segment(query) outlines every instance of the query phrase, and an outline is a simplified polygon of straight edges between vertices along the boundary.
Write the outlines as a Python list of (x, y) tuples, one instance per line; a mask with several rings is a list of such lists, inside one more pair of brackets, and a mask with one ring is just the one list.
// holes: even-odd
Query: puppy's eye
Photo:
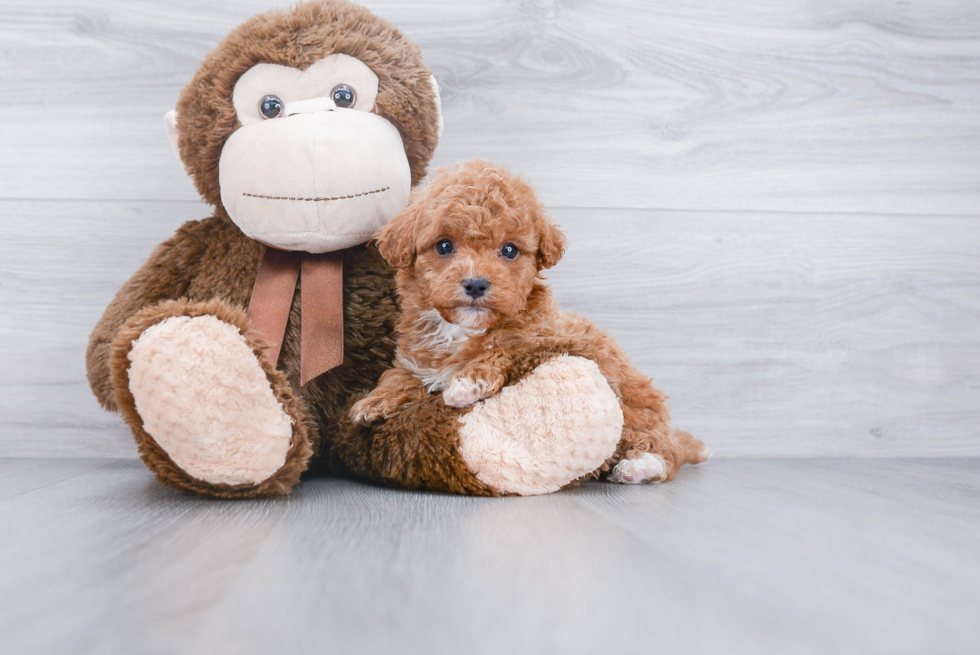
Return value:
[(339, 84), (332, 89), (331, 96), (335, 104), (339, 108), (352, 108), (356, 102), (356, 92), (353, 88), (346, 84)]
[(440, 255), (448, 255), (453, 253), (455, 249), (453, 244), (449, 239), (444, 239), (435, 244), (435, 251)]
[(283, 114), (283, 104), (280, 98), (274, 95), (266, 95), (260, 102), (259, 110), (264, 119), (271, 119), (279, 117)]
[(518, 256), (519, 252), (518, 248), (514, 244), (507, 242), (501, 249), (501, 255), (506, 258), (512, 260)]

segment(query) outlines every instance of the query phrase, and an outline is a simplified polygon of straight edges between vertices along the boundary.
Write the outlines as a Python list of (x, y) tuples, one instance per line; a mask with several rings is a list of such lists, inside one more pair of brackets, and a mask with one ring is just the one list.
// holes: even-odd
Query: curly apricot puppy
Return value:
[(524, 353), (547, 348), (594, 360), (620, 401), (624, 419), (623, 435), (613, 457), (592, 475), (623, 483), (656, 482), (671, 479), (682, 464), (703, 462), (709, 455), (703, 443), (686, 433), (672, 430), (664, 395), (630, 364), (622, 350), (611, 338), (582, 317), (559, 310), (539, 272), (555, 265), (563, 255), (566, 239), (548, 217), (534, 190), (523, 180), (487, 162), (477, 161), (442, 170), (377, 237), (379, 251), (398, 271), (396, 278), (403, 312), (398, 325), (396, 366), (383, 374), (376, 389), (350, 409), (354, 422), (366, 423), (393, 415), (419, 388), (442, 393), (445, 404), (462, 408), (497, 394), (506, 383), (510, 367)]

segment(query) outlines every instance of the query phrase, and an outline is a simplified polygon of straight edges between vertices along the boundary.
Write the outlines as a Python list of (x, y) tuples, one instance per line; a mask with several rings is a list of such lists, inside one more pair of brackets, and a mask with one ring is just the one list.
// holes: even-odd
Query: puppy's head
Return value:
[(472, 328), (485, 328), (522, 312), (539, 272), (556, 264), (564, 252), (566, 239), (549, 218), (531, 186), (523, 180), (488, 162), (477, 160), (439, 171), (430, 182), (414, 194), (409, 204), (377, 237), (378, 249), (389, 263), (400, 270), (399, 280), (402, 293), (416, 294), (426, 309), (435, 309), (449, 322)]

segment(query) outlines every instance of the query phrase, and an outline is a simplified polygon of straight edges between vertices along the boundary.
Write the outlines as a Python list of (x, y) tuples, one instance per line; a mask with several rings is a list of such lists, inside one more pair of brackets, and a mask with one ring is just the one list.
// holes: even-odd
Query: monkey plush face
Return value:
[(423, 176), (442, 126), (437, 88), (416, 47), (390, 25), (360, 7), (341, 0), (320, 0), (256, 16), (238, 28), (207, 58), (179, 100), (175, 119), (171, 116), (168, 128), (178, 139), (179, 153), (203, 196), (226, 214), (247, 236), (277, 248), (322, 253), (353, 246), (368, 240), (404, 207), (411, 189)]
[(346, 55), (335, 53), (304, 70), (267, 63), (255, 65), (241, 77), (234, 89), (233, 103), (242, 126), (227, 140), (218, 163), (222, 202), (231, 219), (250, 237), (279, 248), (322, 253), (366, 242), (405, 205), (411, 188), (411, 172), (399, 132), (390, 122), (372, 112), (378, 91), (378, 77), (363, 62)]

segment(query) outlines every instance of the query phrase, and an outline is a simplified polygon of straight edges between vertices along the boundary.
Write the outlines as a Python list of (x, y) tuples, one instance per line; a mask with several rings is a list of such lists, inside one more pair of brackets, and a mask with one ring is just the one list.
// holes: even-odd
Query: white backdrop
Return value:
[[(571, 240), (568, 256), (550, 275), (562, 304), (591, 317), (621, 341), (637, 365), (671, 396), (676, 422), (705, 440), (719, 456), (980, 455), (980, 14), (971, 0), (772, 2), (560, 1), (429, 0), (365, 2), (419, 43), (442, 88), (446, 130), (435, 164), (481, 157), (509, 165), (534, 183)], [(170, 151), (161, 120), (203, 57), (237, 22), (274, 4), (262, 1), (3, 0), (0, 11), (0, 455), (136, 456), (123, 422), (100, 411), (84, 380), (84, 352), (88, 333), (117, 289), (157, 244), (182, 222), (208, 215)]]

